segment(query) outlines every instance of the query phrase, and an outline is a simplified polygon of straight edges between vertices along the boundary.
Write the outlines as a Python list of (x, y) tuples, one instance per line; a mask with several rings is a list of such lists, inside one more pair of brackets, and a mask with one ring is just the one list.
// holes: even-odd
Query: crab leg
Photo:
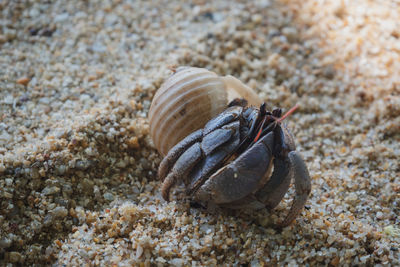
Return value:
[(172, 148), (164, 158), (160, 164), (158, 171), (158, 176), (160, 180), (164, 180), (164, 179), (167, 175), (176, 161), (188, 147), (192, 146), (195, 143), (201, 140), (203, 133), (202, 129), (200, 129), (196, 131), (189, 135)]
[(311, 186), (310, 177), (306, 166), (303, 160), (299, 154), (295, 151), (291, 151), (288, 155), (290, 162), (290, 171), (291, 175), (294, 179), (295, 183), (296, 195), (292, 203), (292, 206), (287, 216), (281, 224), (282, 227), (289, 225), (300, 213), (306, 201), (311, 190)]
[[(195, 191), (197, 190), (212, 173), (219, 169), (226, 160), (230, 158), (239, 145), (239, 129), (240, 125), (238, 121), (225, 125), (222, 129), (216, 130), (203, 138), (201, 145), (202, 150), (205, 157), (203, 161), (197, 166), (196, 166), (191, 174), (192, 178), (188, 188), (187, 193), (191, 195)], [(214, 151), (215, 147), (219, 147), (220, 148)]]
[(202, 156), (202, 152), (200, 147), (200, 143), (195, 143), (182, 154), (176, 162), (171, 171), (165, 179), (162, 185), (162, 195), (165, 200), (169, 202), (169, 194), (171, 187), (175, 184), (177, 180), (181, 180), (180, 178), (188, 175), (188, 174), (196, 164), (201, 160)]
[(258, 142), (232, 162), (220, 169), (209, 178), (199, 189), (195, 194), (195, 199), (202, 201), (211, 201), (217, 204), (227, 204), (246, 197), (249, 193), (254, 192), (268, 174), (271, 169), (272, 164), (272, 150), (270, 147), (274, 139), (274, 133), (272, 132), (261, 138), (259, 142)]

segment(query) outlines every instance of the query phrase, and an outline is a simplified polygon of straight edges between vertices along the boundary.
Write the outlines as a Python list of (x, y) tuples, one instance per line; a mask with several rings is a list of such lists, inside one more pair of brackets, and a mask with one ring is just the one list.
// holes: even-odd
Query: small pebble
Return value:
[(11, 263), (16, 263), (20, 262), (20, 261), (22, 257), (22, 255), (18, 252), (12, 251), (14, 252), (9, 252), (8, 254), (8, 258)]
[(16, 84), (20, 84), (26, 86), (27, 86), (30, 81), (31, 80), (27, 77), (21, 77), (23, 78), (19, 78), (16, 82), (18, 83)]
[(108, 192), (104, 194), (104, 199), (105, 199), (109, 201), (113, 201), (114, 199), (114, 195), (111, 193)]

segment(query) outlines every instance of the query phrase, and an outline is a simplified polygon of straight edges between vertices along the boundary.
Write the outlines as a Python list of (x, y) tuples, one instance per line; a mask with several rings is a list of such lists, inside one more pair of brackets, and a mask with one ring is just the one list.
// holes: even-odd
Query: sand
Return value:
[[(194, 1), (187, 3), (176, 1), (61, 1), (2, 1), (0, 7), (0, 265), (83, 265), (87, 266), (178, 265), (267, 265), (400, 266), (400, 19), (399, 1), (310, 1)], [(304, 210), (294, 223), (279, 231), (273, 225), (284, 218), (293, 196), (293, 188), (274, 211), (232, 211), (222, 209), (212, 213), (184, 197), (184, 187), (175, 188), (169, 204), (161, 198), (156, 172), (161, 158), (150, 139), (147, 115), (152, 97), (163, 81), (171, 75), (170, 66), (201, 66), (222, 75), (233, 75), (254, 89), (270, 108), (279, 107), (286, 110), (298, 103), (301, 107), (286, 120), (310, 171), (313, 188)]]

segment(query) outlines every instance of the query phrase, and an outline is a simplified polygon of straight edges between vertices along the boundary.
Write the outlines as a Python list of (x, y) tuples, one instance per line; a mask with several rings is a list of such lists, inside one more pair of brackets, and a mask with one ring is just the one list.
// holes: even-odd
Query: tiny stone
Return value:
[(324, 68), (323, 73), (324, 76), (328, 79), (333, 79), (336, 73), (336, 72), (333, 66), (332, 65), (328, 65), (328, 66)]
[(0, 173), (3, 173), (5, 171), (5, 167), (1, 162), (0, 164)]
[(67, 216), (68, 214), (68, 210), (64, 207), (56, 207), (56, 208), (52, 210), (52, 215), (53, 213), (54, 217), (59, 218), (63, 218)]
[(38, 179), (40, 177), (39, 172), (40, 171), (36, 168), (31, 168), (30, 173), (30, 174), (33, 180), (34, 179)]
[(49, 214), (45, 215), (45, 216), (43, 220), (43, 224), (46, 226), (48, 226), (52, 224), (54, 220), (54, 216), (52, 214)]
[(27, 86), (30, 81), (31, 80), (27, 77), (23, 77), (21, 78), (20, 78), (16, 81), (17, 83), (22, 85)]
[(128, 146), (133, 149), (137, 149), (140, 148), (139, 141), (138, 143), (138, 139), (135, 135), (134, 137), (132, 137), (129, 139), (127, 141)]
[(13, 195), (10, 193), (6, 191), (3, 191), (3, 194), (4, 198), (11, 199), (12, 199)]
[[(14, 103), (14, 99), (12, 95), (7, 95), (4, 99), (3, 101), (5, 104), (12, 105)], [(4, 134), (7, 132), (3, 133)]]
[(61, 189), (55, 186), (48, 186), (50, 187), (46, 187), (42, 190), (42, 194), (47, 195), (52, 195), (58, 193), (60, 190)]
[(19, 252), (12, 251), (14, 252), (9, 252), (8, 254), (8, 258), (10, 262), (15, 263), (19, 262), (21, 260), (22, 256)]
[(0, 248), (3, 248), (1, 249), (7, 248), (11, 246), (12, 242), (9, 238), (4, 237), (4, 239), (3, 237), (0, 241)]
[(6, 178), (8, 179), (5, 179), (6, 184), (9, 188), (12, 184), (13, 182), (13, 179), (10, 178)]
[(90, 164), (90, 162), (86, 160), (79, 160), (77, 161), (76, 162), (75, 167), (79, 170), (85, 170), (89, 168)]
[(103, 198), (109, 201), (113, 201), (114, 199), (114, 195), (111, 193), (108, 192), (103, 195), (105, 197)]
[(282, 29), (282, 33), (285, 35), (289, 42), (295, 42), (297, 38), (297, 32), (296, 28), (292, 27), (286, 27)]
[(183, 266), (184, 264), (184, 263), (183, 259), (177, 258), (171, 260), (170, 261), (169, 263), (174, 266)]
[(65, 174), (66, 170), (66, 166), (64, 165), (60, 165), (56, 167), (57, 172), (60, 176), (61, 175)]
[(252, 21), (253, 22), (257, 24), (261, 23), (262, 21), (262, 16), (260, 14), (256, 14), (251, 17)]

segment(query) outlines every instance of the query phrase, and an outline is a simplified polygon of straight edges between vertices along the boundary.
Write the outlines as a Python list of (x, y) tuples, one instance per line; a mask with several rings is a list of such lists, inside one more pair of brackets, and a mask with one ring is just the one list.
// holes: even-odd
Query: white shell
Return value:
[(196, 130), (201, 128), (211, 119), (223, 111), (231, 100), (238, 97), (247, 99), (250, 105), (259, 106), (262, 102), (252, 89), (244, 85), (237, 79), (231, 76), (220, 77), (215, 73), (202, 68), (186, 67), (177, 68), (177, 72), (167, 79), (155, 94), (149, 112), (150, 134), (153, 141), (158, 151), (165, 156), (172, 147), (188, 135)]

